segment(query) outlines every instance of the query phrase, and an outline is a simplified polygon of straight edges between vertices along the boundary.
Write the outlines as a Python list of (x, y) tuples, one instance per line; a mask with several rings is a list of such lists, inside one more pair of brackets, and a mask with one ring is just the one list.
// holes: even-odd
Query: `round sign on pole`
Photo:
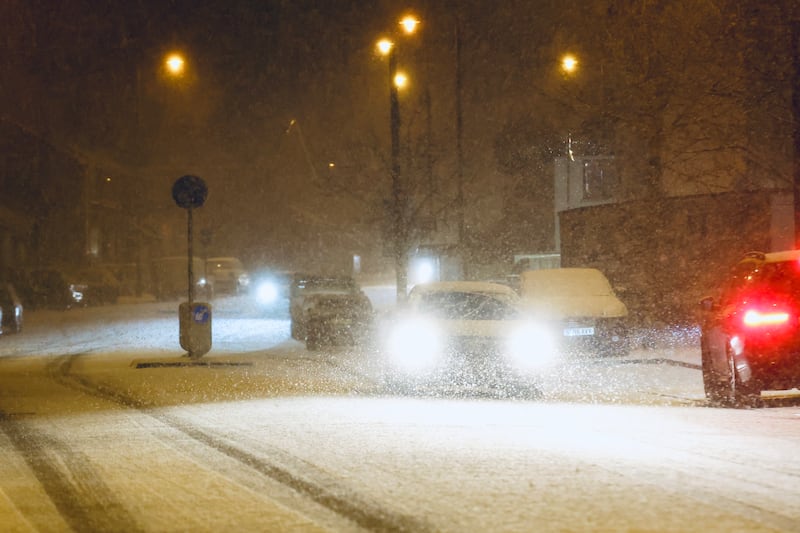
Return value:
[(208, 189), (204, 181), (199, 177), (191, 175), (185, 175), (178, 179), (174, 184), (172, 190), (172, 196), (174, 200), (179, 207), (188, 209), (201, 207), (207, 198), (208, 193)]

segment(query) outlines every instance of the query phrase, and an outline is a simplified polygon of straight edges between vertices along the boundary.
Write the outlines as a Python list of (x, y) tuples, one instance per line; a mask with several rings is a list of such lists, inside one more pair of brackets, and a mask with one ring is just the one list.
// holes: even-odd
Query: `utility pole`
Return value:
[(458, 241), (457, 246), (461, 263), (462, 278), (467, 279), (465, 235), (465, 231), (463, 159), (463, 141), (462, 83), (461, 39), (460, 18), (456, 13), (455, 42), (456, 66), (455, 93), (456, 117), (456, 141), (457, 163), (456, 177), (457, 183), (457, 194), (456, 201), (458, 232), (457, 237)]
[(791, 43), (792, 71), (791, 75), (792, 91), (793, 140), (794, 151), (793, 158), (793, 185), (794, 207), (794, 243), (796, 248), (800, 242), (800, 14), (794, 12), (791, 19)]
[(389, 50), (390, 112), (391, 160), (392, 228), (394, 243), (394, 257), (396, 273), (396, 294), (398, 303), (405, 303), (407, 296), (408, 277), (407, 268), (408, 245), (405, 208), (405, 197), (401, 181), (400, 158), (400, 116), (398, 87), (394, 80), (397, 74), (397, 58), (394, 46)]

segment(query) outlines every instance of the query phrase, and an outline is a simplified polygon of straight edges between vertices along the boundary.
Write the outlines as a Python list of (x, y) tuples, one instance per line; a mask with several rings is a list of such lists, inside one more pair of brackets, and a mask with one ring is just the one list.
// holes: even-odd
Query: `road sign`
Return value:
[(201, 207), (207, 198), (208, 193), (208, 189), (205, 183), (201, 178), (191, 175), (185, 175), (178, 179), (174, 184), (172, 190), (172, 197), (178, 206), (187, 209)]

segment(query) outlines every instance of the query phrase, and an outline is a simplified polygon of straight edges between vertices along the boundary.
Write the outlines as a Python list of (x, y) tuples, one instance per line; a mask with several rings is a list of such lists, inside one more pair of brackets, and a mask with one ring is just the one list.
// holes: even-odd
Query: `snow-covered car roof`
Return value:
[(767, 262), (775, 262), (794, 261), (792, 260), (800, 261), (800, 250), (787, 250), (785, 251), (781, 251), (765, 253), (759, 252), (751, 252), (746, 255), (745, 259), (750, 258), (760, 260)]
[(521, 274), (520, 292), (526, 309), (540, 315), (556, 318), (577, 317), (617, 317), (626, 316), (628, 312), (624, 303), (617, 298), (609, 281), (601, 271), (591, 268), (556, 268), (526, 271)]

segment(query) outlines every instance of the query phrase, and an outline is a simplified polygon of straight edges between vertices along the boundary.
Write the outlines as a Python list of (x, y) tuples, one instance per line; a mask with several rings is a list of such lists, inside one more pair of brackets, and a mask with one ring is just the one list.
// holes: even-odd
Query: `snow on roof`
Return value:
[(613, 289), (604, 274), (600, 270), (589, 268), (558, 268), (554, 269), (529, 270), (521, 273), (521, 291), (523, 296), (529, 296), (540, 297), (550, 295), (569, 296), (604, 295), (613, 294)]
[(786, 251), (771, 252), (764, 254), (765, 260), (768, 262), (780, 262), (785, 261), (800, 260), (800, 250), (790, 250)]

